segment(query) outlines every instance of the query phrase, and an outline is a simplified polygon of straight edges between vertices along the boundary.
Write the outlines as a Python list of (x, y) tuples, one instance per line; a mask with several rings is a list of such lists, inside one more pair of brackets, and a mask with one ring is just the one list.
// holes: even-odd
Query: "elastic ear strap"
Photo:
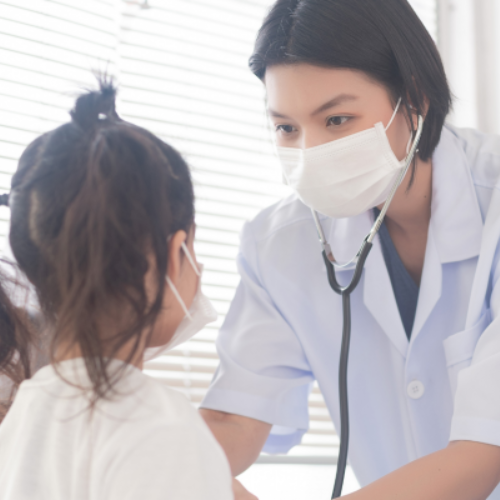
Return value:
[(201, 276), (200, 272), (193, 258), (184, 242), (181, 243), (181, 248), (183, 249), (185, 253), (187, 258), (192, 266), (195, 272), (198, 276)]
[(410, 134), (406, 149), (406, 155), (408, 155), (411, 148), (413, 138), (413, 134), (411, 131)]
[(392, 116), (385, 130), (387, 131), (395, 118), (396, 115), (399, 109), (401, 102), (401, 96), (398, 100), (398, 101)]
[(166, 280), (168, 285), (171, 289), (182, 308), (188, 318), (191, 319), (191, 315), (184, 302), (173, 283), (171, 281), (169, 277), (167, 275)]

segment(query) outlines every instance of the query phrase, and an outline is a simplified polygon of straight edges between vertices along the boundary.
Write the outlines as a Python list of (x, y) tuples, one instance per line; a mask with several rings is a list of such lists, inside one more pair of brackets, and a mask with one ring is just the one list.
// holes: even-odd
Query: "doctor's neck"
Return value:
[[(417, 157), (413, 179), (410, 186), (411, 176), (411, 170), (409, 170), (405, 178), (396, 193), (387, 212), (385, 221), (391, 233), (395, 230), (413, 235), (416, 230), (419, 234), (423, 231), (427, 233), (431, 215), (432, 189), (432, 159), (424, 161)], [(381, 205), (377, 208), (381, 209), (383, 205)]]
[(423, 161), (418, 158), (411, 187), (409, 186), (412, 173), (408, 172), (403, 182), (397, 191), (386, 214), (385, 223), (392, 241), (406, 269), (417, 285), (420, 285), (424, 264), (431, 214), (432, 192), (432, 160)]

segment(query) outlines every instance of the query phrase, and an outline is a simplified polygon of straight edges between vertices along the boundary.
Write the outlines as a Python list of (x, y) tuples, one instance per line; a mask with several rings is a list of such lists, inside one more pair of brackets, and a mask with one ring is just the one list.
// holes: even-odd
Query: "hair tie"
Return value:
[(9, 206), (9, 193), (5, 193), (5, 194), (0, 195), (0, 206)]

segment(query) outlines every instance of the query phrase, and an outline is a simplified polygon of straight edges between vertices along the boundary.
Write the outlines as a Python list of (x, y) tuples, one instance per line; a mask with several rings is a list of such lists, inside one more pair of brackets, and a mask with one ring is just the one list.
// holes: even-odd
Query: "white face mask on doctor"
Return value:
[(351, 217), (362, 213), (386, 201), (392, 188), (406, 166), (406, 159), (399, 161), (394, 154), (386, 134), (396, 115), (400, 105), (400, 98), (386, 128), (380, 122), (370, 129), (315, 147), (304, 149), (278, 147), (277, 151), (283, 170), (286, 183), (294, 189), (304, 204), (320, 213), (333, 218)]
[(188, 309), (178, 291), (167, 275), (166, 279), (167, 283), (184, 311), (185, 315), (170, 340), (163, 346), (147, 348), (144, 354), (144, 361), (148, 361), (170, 350), (191, 338), (208, 324), (216, 320), (218, 315), (210, 300), (204, 295), (201, 289), (201, 279), (203, 268), (201, 263), (199, 268), (184, 242), (180, 245), (198, 277), (198, 288), (190, 308)]

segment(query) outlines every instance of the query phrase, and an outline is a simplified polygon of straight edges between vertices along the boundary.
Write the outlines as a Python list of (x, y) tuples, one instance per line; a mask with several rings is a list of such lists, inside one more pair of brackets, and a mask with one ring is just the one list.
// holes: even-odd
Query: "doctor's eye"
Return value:
[(276, 125), (275, 129), (276, 133), (280, 133), (280, 132), (285, 135), (291, 134), (292, 133), (296, 131), (296, 130), (293, 126), (289, 125)]
[(349, 116), (332, 116), (327, 119), (327, 126), (338, 126), (342, 125), (351, 119), (351, 117)]

